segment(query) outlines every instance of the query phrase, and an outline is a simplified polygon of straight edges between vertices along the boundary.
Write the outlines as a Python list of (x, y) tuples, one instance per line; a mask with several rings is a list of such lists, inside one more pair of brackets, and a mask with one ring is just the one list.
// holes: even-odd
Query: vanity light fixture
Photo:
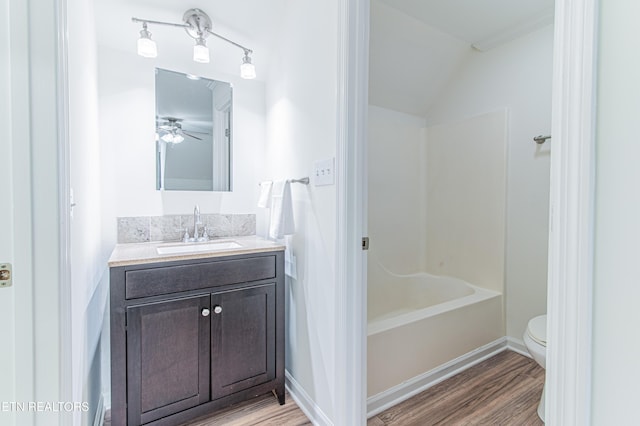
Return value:
[(140, 37), (137, 43), (137, 51), (139, 55), (145, 57), (149, 58), (153, 58), (157, 57), (157, 46), (155, 42), (151, 38), (151, 33), (148, 31), (146, 22), (143, 23), (143, 28), (140, 32)]
[(255, 66), (253, 65), (249, 56), (249, 52), (245, 50), (245, 55), (243, 59), (243, 62), (241, 66), (241, 77), (245, 79), (254, 79), (256, 76)]
[(201, 63), (210, 63), (210, 57), (209, 50), (206, 45), (206, 41), (203, 37), (199, 37), (196, 41), (193, 51), (193, 61)]
[(132, 17), (132, 21), (143, 25), (138, 42), (138, 53), (140, 56), (153, 58), (157, 57), (157, 48), (155, 43), (151, 38), (151, 34), (147, 29), (147, 24), (163, 25), (184, 28), (188, 35), (196, 41), (193, 51), (193, 57), (194, 61), (202, 63), (209, 63), (210, 59), (209, 49), (206, 44), (206, 39), (210, 34), (243, 50), (244, 55), (240, 69), (242, 78), (247, 79), (254, 79), (256, 76), (255, 67), (252, 63), (250, 55), (254, 52), (252, 50), (218, 34), (212, 31), (212, 22), (208, 15), (200, 9), (188, 9), (183, 16), (183, 23), (173, 23), (143, 19)]

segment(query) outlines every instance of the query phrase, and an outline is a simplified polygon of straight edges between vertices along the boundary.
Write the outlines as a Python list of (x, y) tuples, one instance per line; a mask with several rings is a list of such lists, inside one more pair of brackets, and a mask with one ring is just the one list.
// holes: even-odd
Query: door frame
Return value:
[[(588, 424), (590, 419), (591, 385), (592, 286), (595, 181), (595, 99), (598, 1), (594, 0), (556, 0), (555, 9), (551, 161), (548, 297), (548, 348), (546, 376), (547, 389), (546, 424)], [(366, 424), (366, 270), (366, 259), (360, 248), (360, 239), (366, 233), (366, 157), (369, 9), (369, 0), (340, 0), (339, 43), (337, 170), (337, 225), (336, 276), (337, 327), (336, 332), (336, 405), (335, 424)]]
[(366, 252), (362, 250), (361, 240), (365, 235), (367, 219), (366, 198), (367, 187), (366, 174), (366, 144), (368, 101), (368, 76), (369, 14), (370, 0), (340, 0), (338, 14), (338, 67), (336, 173), (336, 249), (335, 258), (336, 270), (335, 295), (336, 299), (335, 362), (334, 425), (357, 425), (366, 423), (366, 383), (367, 305)]
[[(555, 16), (552, 143), (551, 176), (548, 312), (547, 402), (546, 415), (548, 424), (587, 424), (590, 417), (591, 375), (591, 324), (593, 245), (593, 211), (595, 164), (594, 160), (595, 132), (594, 125), (597, 4), (597, 0), (557, 0)], [(336, 296), (335, 424), (364, 424), (366, 419), (366, 276), (364, 255), (360, 246), (366, 223), (366, 130), (368, 69), (369, 0), (340, 0), (339, 7), (337, 148), (336, 163), (337, 175)], [(67, 187), (63, 184), (58, 192), (58, 203), (64, 216), (67, 203)], [(63, 256), (58, 256), (62, 285), (67, 285), (64, 276), (68, 266)], [(71, 326), (63, 309), (58, 309), (61, 330)], [(58, 169), (60, 183), (68, 181), (68, 172), (64, 163)], [(60, 253), (68, 253), (68, 240), (61, 237), (59, 244)], [(59, 153), (66, 153), (67, 140), (58, 137)], [(66, 13), (66, 3), (60, 0), (57, 13)], [(34, 193), (34, 197), (48, 200), (46, 194)], [(69, 378), (61, 374), (62, 390)], [(57, 101), (64, 102), (65, 92), (60, 92)], [(65, 46), (65, 41), (58, 40), (57, 47)], [(59, 124), (65, 125), (65, 120), (59, 117)]]
[(555, 18), (552, 115), (550, 212), (547, 321), (548, 337), (546, 368), (546, 414), (547, 424), (569, 425), (590, 423), (591, 412), (592, 324), (595, 175), (595, 127), (598, 0), (556, 0)]

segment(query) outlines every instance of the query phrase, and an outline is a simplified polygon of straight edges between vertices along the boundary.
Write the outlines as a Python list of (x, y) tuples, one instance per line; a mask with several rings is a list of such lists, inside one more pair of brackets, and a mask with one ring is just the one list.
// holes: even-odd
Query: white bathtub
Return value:
[(456, 278), (440, 277), (424, 273), (400, 276), (375, 265), (369, 272), (368, 305), (368, 397), (375, 396), (422, 375), (504, 336), (502, 294), (478, 287)]

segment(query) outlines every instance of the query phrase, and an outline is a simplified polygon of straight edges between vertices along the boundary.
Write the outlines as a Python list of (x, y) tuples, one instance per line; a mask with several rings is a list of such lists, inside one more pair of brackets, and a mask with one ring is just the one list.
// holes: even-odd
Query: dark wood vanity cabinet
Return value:
[(111, 267), (111, 321), (112, 425), (176, 425), (220, 408), (273, 390), (280, 403), (284, 404), (284, 300), (283, 251), (182, 261)]
[(127, 390), (128, 424), (144, 424), (209, 401), (210, 320), (201, 314), (201, 310), (209, 308), (210, 296), (194, 297), (128, 307), (126, 312), (127, 330), (126, 342), (127, 346)]
[(274, 380), (276, 376), (276, 320), (275, 310), (276, 300), (276, 285), (272, 283), (263, 285), (219, 293), (212, 294), (211, 344), (211, 398), (216, 399)]

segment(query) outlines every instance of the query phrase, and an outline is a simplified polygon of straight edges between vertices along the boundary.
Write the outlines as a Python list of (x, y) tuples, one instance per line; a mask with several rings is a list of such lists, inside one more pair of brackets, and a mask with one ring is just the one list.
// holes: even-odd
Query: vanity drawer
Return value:
[(205, 263), (127, 271), (125, 279), (125, 299), (132, 299), (184, 291), (275, 278), (276, 274), (276, 256), (262, 256), (252, 258), (229, 260)]

